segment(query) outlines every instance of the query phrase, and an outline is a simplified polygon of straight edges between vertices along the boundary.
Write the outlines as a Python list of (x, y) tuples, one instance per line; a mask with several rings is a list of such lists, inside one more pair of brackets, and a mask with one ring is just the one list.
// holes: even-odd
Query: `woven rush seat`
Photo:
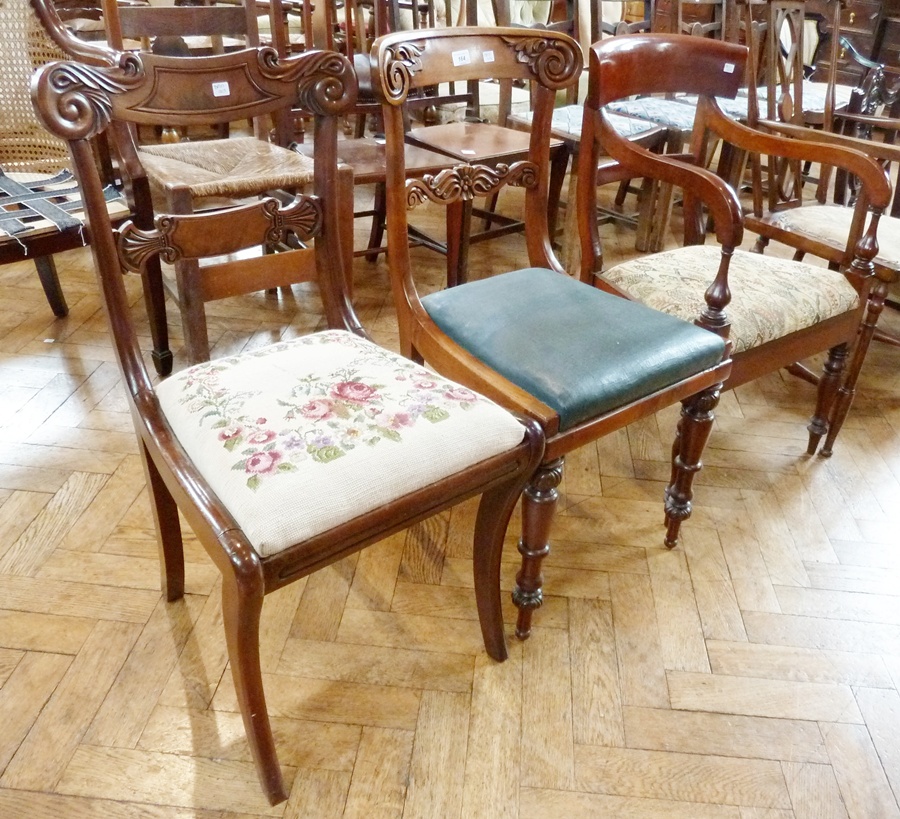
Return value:
[[(482, 361), (559, 413), (561, 431), (587, 419), (624, 405), (720, 362), (724, 351), (724, 341), (715, 334), (642, 305), (583, 285), (548, 269), (527, 268), (468, 283), (466, 287), (452, 288), (422, 297), (422, 303), (432, 320), (451, 338)], [(662, 336), (669, 340), (663, 355), (657, 340)]]
[(193, 197), (200, 198), (220, 196), (240, 197), (256, 194), (264, 187), (273, 189), (302, 187), (313, 179), (313, 160), (296, 152), (253, 137), (242, 137), (206, 141), (142, 146), (138, 154), (152, 184), (161, 188), (172, 186), (187, 187)]
[(195, 365), (167, 379), (155, 389), (161, 406), (181, 445), (261, 556), (267, 557), (518, 445), (525, 430), (513, 416), (479, 395), (351, 333), (342, 330), (321, 332), (228, 358)]
[[(737, 354), (855, 309), (859, 306), (859, 297), (855, 289), (840, 272), (736, 249), (732, 257), (729, 270), (729, 284), (732, 296), (727, 312), (731, 325), (730, 336)], [(709, 246), (688, 246), (618, 264), (604, 272), (601, 278), (629, 297), (666, 314), (689, 320), (698, 315), (704, 305), (704, 293), (714, 279), (721, 253), (718, 248)]]

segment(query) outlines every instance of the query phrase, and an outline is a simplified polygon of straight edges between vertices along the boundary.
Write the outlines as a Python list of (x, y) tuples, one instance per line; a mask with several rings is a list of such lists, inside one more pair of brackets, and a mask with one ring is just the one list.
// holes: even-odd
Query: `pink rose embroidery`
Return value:
[(243, 432), (243, 428), (239, 425), (232, 426), (228, 426), (221, 430), (218, 436), (219, 440), (226, 441), (237, 437)]
[(245, 466), (247, 472), (261, 475), (270, 473), (274, 471), (278, 463), (282, 458), (281, 453), (273, 450), (255, 453), (247, 459)]
[(360, 404), (369, 402), (377, 393), (376, 389), (360, 382), (341, 382), (332, 388), (332, 393), (338, 398)]
[(447, 390), (445, 393), (445, 397), (452, 400), (463, 401), (475, 401), (477, 396), (471, 391), (462, 387), (456, 387)]
[(317, 399), (309, 402), (299, 409), (301, 413), (304, 417), (316, 420), (326, 419), (333, 415), (333, 406), (331, 401), (324, 399)]
[(250, 443), (260, 445), (270, 442), (276, 437), (276, 433), (271, 430), (258, 430), (248, 435), (246, 440)]

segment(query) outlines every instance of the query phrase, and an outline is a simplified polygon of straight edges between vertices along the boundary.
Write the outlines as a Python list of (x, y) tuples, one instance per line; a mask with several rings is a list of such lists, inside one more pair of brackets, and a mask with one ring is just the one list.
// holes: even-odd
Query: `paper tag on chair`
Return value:
[(469, 50), (464, 50), (452, 51), (452, 61), (454, 66), (457, 67), (470, 64), (471, 60)]
[(214, 97), (225, 97), (230, 95), (230, 87), (227, 81), (212, 82), (212, 92)]
[(735, 69), (735, 65), (731, 63), (726, 63), (723, 67), (724, 73), (729, 74), (734, 73)]
[(486, 63), (490, 63), (494, 62), (495, 58), (494, 51), (492, 50), (488, 50), (483, 52), (483, 61)]

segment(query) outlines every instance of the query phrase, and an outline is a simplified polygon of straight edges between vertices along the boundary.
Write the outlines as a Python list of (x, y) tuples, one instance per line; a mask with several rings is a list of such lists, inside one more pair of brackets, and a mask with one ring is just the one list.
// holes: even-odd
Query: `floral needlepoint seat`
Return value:
[[(508, 413), (479, 395), (347, 331), (326, 331), (237, 356), (196, 365), (166, 380), (156, 389), (161, 406), (178, 440), (262, 557), (269, 556), (351, 519), (517, 445), (523, 438), (524, 428)], [(299, 502), (315, 496), (315, 504)]]

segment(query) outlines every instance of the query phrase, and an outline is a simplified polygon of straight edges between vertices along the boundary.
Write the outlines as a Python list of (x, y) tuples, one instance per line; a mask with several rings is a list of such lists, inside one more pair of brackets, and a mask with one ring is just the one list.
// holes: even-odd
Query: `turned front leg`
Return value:
[(721, 385), (717, 385), (682, 402), (682, 411), (673, 448), (672, 479), (665, 492), (666, 547), (671, 549), (677, 545), (681, 523), (691, 515), (692, 486), (695, 475), (702, 467), (701, 457), (714, 421), (714, 410), (718, 403)]
[(522, 537), (517, 548), (522, 556), (522, 564), (516, 578), (516, 586), (511, 597), (518, 610), (516, 636), (522, 641), (530, 635), (533, 611), (541, 606), (543, 601), (541, 565), (550, 550), (549, 535), (558, 500), (558, 487), (561, 481), (564, 459), (560, 458), (541, 465), (523, 492), (522, 519)]

